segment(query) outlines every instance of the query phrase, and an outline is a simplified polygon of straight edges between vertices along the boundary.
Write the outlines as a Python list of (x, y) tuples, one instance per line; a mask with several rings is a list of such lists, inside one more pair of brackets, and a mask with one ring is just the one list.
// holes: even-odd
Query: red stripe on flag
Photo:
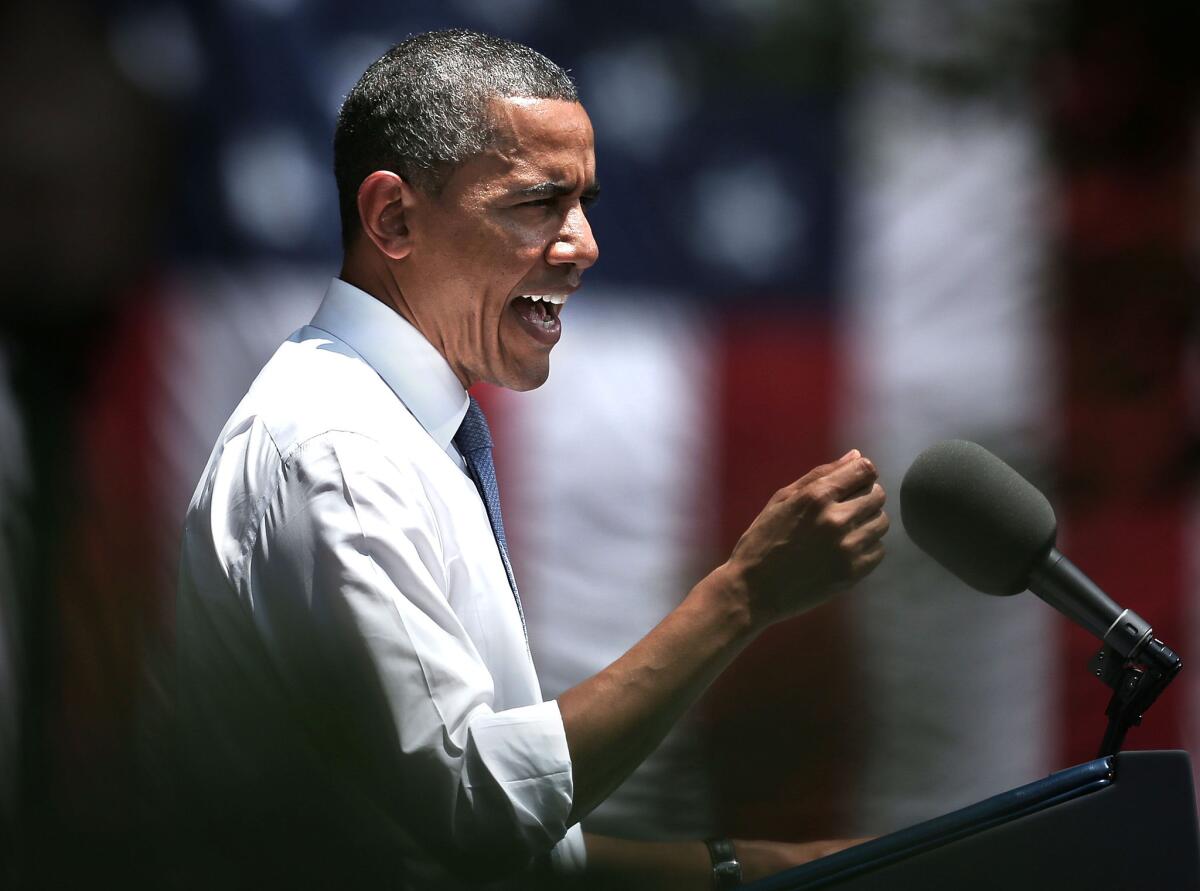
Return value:
[[(1060, 245), (1065, 432), (1061, 463), (1066, 511), (1067, 554), (1120, 604), (1138, 612), (1169, 645), (1186, 648), (1191, 543), (1185, 539), (1196, 476), (1197, 431), (1189, 418), (1185, 360), (1198, 319), (1200, 284), (1190, 254), (1196, 211), (1187, 185), (1194, 177), (1196, 136), (1191, 113), (1198, 87), (1190, 46), (1135, 4), (1077, 4), (1072, 43), (1059, 64), (1064, 74), (1048, 93), (1052, 143), (1058, 150), (1063, 229)], [(1110, 693), (1083, 669), (1097, 643), (1071, 627), (1066, 635), (1063, 755), (1068, 762), (1093, 757), (1104, 726), (1103, 709)], [(1127, 737), (1127, 748), (1183, 747), (1187, 671)]]
[[(714, 685), (705, 702), (723, 831), (742, 837), (810, 838), (835, 836), (848, 817), (839, 807), (859, 759), (853, 757), (852, 713), (853, 665), (846, 648), (846, 618), (836, 602), (765, 632)], [(841, 454), (833, 429), (839, 378), (837, 352), (830, 319), (774, 316), (768, 320), (727, 319), (721, 329), (720, 391), (712, 406), (718, 417), (721, 555), (726, 554), (776, 490)]]
[(169, 639), (174, 602), (159, 573), (160, 556), (153, 545), (160, 517), (155, 510), (151, 455), (154, 441), (154, 412), (159, 403), (161, 381), (154, 366), (154, 349), (163, 335), (159, 293), (149, 288), (133, 300), (111, 334), (108, 349), (98, 357), (92, 383), (78, 416), (79, 456), (77, 508), (65, 533), (68, 545), (55, 592), (58, 689), (54, 691), (48, 734), (53, 745), (53, 805), (67, 829), (93, 841), (99, 850), (131, 830), (139, 790), (136, 783), (139, 719), (145, 716), (149, 653)]

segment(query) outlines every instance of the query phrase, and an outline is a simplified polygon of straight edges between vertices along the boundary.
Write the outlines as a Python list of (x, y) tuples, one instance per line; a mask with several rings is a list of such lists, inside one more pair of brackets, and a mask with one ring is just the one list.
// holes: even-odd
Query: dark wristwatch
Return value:
[(737, 860), (732, 842), (726, 838), (710, 838), (705, 841), (713, 867), (713, 881), (712, 886), (715, 891), (740, 887), (742, 881), (741, 863)]

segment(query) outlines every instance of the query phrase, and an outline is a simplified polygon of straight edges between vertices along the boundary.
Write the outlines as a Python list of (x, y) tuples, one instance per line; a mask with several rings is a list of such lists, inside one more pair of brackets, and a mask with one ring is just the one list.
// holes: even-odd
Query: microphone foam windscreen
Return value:
[(1055, 545), (1057, 518), (1044, 495), (1005, 463), (978, 444), (962, 440), (948, 440), (933, 445), (919, 455), (905, 475), (900, 492), (901, 515), (906, 532), (916, 544), (971, 587), (988, 594), (1013, 595), (1026, 589), (1033, 566)]

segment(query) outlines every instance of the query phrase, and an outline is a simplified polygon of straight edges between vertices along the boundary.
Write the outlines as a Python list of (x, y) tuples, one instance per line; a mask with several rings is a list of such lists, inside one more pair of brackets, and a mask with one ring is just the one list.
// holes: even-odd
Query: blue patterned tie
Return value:
[(500, 505), (499, 493), (492, 454), (493, 443), (485, 415), (474, 397), (470, 397), (469, 408), (453, 440), (454, 444), (462, 456), (483, 500), (521, 620), (527, 641), (523, 611), (509, 558)]

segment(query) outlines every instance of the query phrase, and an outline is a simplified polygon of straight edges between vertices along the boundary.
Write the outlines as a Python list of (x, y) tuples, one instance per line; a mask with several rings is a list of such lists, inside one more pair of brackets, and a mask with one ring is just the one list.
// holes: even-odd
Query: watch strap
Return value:
[(704, 840), (709, 853), (713, 872), (713, 881), (712, 886), (715, 891), (721, 891), (739, 887), (742, 882), (742, 871), (731, 840), (727, 838), (712, 838)]

